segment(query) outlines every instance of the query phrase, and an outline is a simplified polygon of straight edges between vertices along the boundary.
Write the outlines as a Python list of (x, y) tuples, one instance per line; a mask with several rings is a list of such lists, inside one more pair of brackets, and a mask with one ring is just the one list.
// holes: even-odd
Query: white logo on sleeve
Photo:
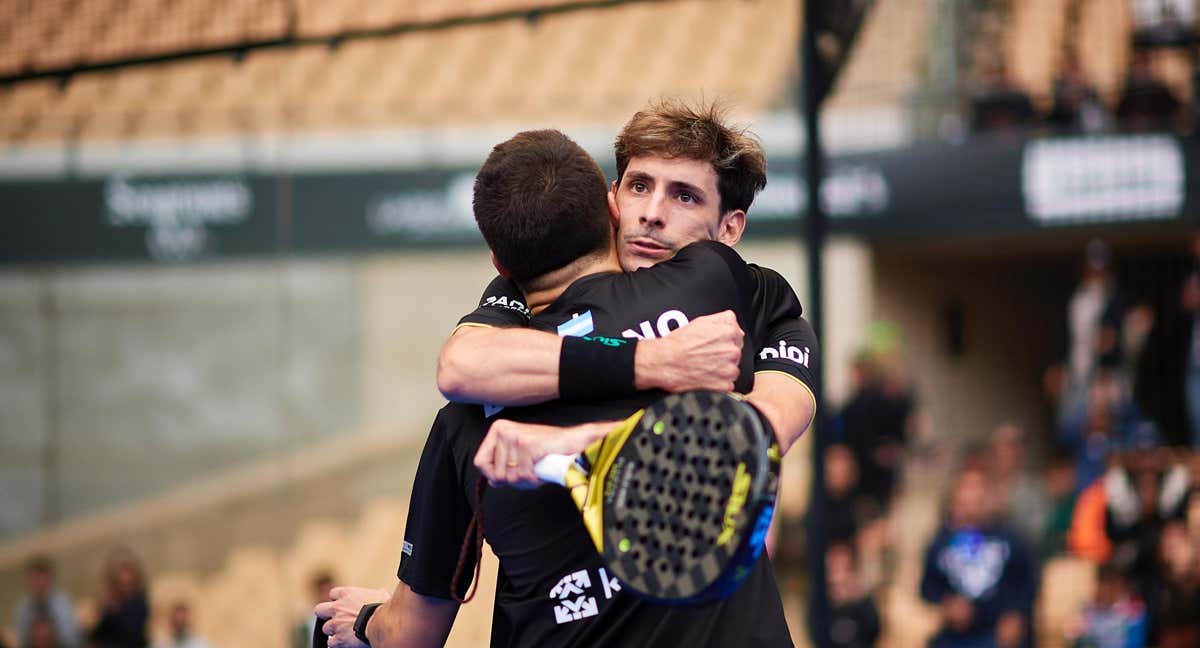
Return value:
[(759, 358), (763, 360), (770, 359), (786, 359), (797, 363), (809, 368), (810, 355), (811, 351), (809, 347), (805, 347), (801, 350), (799, 347), (787, 345), (786, 341), (780, 340), (777, 347), (764, 347), (759, 354)]
[(511, 299), (502, 295), (500, 296), (488, 296), (481, 302), (481, 306), (486, 307), (502, 308), (519, 312), (528, 317), (531, 313), (525, 304), (514, 298)]

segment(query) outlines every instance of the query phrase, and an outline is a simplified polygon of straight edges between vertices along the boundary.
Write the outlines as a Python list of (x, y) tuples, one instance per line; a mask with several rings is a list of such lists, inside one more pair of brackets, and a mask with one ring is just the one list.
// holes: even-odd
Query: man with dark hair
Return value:
[(50, 622), (57, 645), (69, 648), (78, 644), (78, 632), (73, 605), (65, 593), (55, 587), (53, 562), (46, 556), (36, 556), (27, 563), (25, 570), (26, 595), (17, 605), (14, 622), (14, 628), (19, 646), (31, 645), (31, 631), (36, 621), (40, 619)]
[[(473, 525), (478, 524), (501, 563), (491, 645), (742, 645), (791, 646), (769, 560), (761, 559), (740, 589), (725, 601), (699, 607), (677, 608), (646, 602), (621, 591), (620, 583), (608, 575), (568, 496), (562, 489), (484, 489), (480, 471), (471, 463), (488, 424), (479, 408), (452, 403), (440, 412), (423, 454), (414, 488), (399, 575), (403, 583), (382, 607), (366, 605), (380, 600), (376, 592), (335, 587), (334, 601), (317, 607), (334, 647), (359, 645), (348, 630), (357, 615), (361, 632), (374, 646), (439, 645), (448, 633), (460, 600), (466, 598), (464, 578), (477, 564)], [(671, 262), (630, 274), (619, 274), (618, 254), (606, 227), (607, 251), (531, 277), (508, 272), (514, 249), (494, 242), (497, 231), (523, 238), (525, 228), (492, 227), (491, 219), (528, 218), (516, 205), (555, 205), (557, 195), (575, 186), (564, 178), (574, 166), (563, 160), (552, 163), (562, 174), (544, 172), (527, 160), (553, 159), (561, 133), (523, 134), (496, 148), (481, 171), (476, 187), (478, 219), (501, 271), (528, 288), (522, 296), (533, 314), (528, 334), (558, 330), (566, 338), (554, 340), (568, 370), (573, 358), (625, 354), (625, 379), (632, 381), (636, 337), (621, 334), (639, 327), (638, 321), (664, 335), (689, 321), (733, 307), (730, 317), (744, 325), (752, 342), (766, 335), (768, 321), (798, 320), (801, 311), (793, 293), (788, 299), (757, 283), (760, 278), (726, 246), (706, 241), (682, 248)], [(556, 395), (578, 401), (569, 407), (556, 403), (505, 411), (504, 416), (524, 424), (579, 425), (545, 435), (541, 450), (566, 452), (584, 445), (605, 427), (591, 422), (616, 420), (653, 401), (661, 392), (639, 392), (599, 374), (590, 379), (601, 400), (586, 402), (578, 388), (569, 384)], [(741, 349), (734, 388), (745, 393), (752, 387), (753, 344)], [(493, 186), (508, 186), (523, 194), (546, 194), (547, 201), (520, 196), (493, 204), (489, 199)], [(537, 150), (520, 165), (507, 164), (516, 151), (528, 147)], [(500, 466), (525, 468), (530, 455), (508, 462), (500, 453)], [(766, 413), (769, 424), (788, 419)], [(458, 540), (466, 536), (468, 544), (459, 551)]]
[(568, 266), (589, 263), (608, 253), (611, 247), (611, 233), (605, 201), (604, 174), (589, 156), (579, 157), (577, 145), (556, 131), (525, 131), (496, 146), (476, 177), (473, 209), (478, 226), (493, 255), (509, 276), (526, 292), (537, 290), (553, 279), (553, 272)]

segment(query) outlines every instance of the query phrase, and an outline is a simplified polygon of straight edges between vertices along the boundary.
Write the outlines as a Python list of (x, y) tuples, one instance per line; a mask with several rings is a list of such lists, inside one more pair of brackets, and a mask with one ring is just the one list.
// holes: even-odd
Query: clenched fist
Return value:
[(744, 334), (731, 310), (697, 318), (665, 337), (639, 342), (635, 357), (636, 388), (641, 389), (661, 389), (673, 393), (695, 390), (732, 391), (740, 370), (739, 365), (741, 359)]

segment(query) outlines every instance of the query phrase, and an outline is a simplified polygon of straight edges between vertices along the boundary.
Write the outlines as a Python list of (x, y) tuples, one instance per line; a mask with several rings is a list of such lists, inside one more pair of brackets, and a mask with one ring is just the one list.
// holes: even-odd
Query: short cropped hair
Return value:
[(476, 176), (473, 202), (474, 214), (481, 233), (500, 263), (519, 285), (565, 266), (582, 257), (601, 252), (611, 245), (612, 229), (606, 200), (607, 186), (604, 175), (594, 160), (579, 145), (557, 130), (524, 131), (495, 147)]
[(631, 158), (648, 155), (669, 158), (679, 157), (710, 162), (717, 174), (721, 214), (734, 210), (748, 211), (756, 194), (766, 186), (766, 157), (759, 140), (744, 127), (731, 125), (727, 120), (727, 109), (717, 103), (692, 105), (676, 98), (657, 101), (634, 115), (617, 136), (614, 147), (619, 183)]

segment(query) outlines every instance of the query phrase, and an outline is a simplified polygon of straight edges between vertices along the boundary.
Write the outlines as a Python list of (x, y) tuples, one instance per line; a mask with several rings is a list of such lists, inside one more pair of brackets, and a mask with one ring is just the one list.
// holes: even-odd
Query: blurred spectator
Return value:
[(838, 443), (826, 448), (825, 459), (825, 481), (828, 500), (826, 518), (827, 535), (830, 542), (845, 542), (854, 543), (857, 554), (858, 577), (868, 589), (874, 589), (886, 580), (885, 553), (888, 548), (887, 521), (876, 498), (862, 493), (858, 487), (858, 470), (855, 455), (847, 445)]
[(845, 441), (853, 451), (858, 463), (860, 492), (876, 499), (881, 513), (886, 514), (897, 482), (914, 402), (899, 362), (895, 357), (900, 346), (899, 333), (894, 326), (878, 322), (871, 325), (867, 349), (859, 353), (852, 367), (855, 391), (838, 416)]
[(1180, 115), (1181, 104), (1167, 85), (1160, 80), (1154, 71), (1149, 53), (1143, 50), (1135, 50), (1129, 72), (1116, 110), (1119, 123), (1123, 130), (1138, 132), (1146, 132), (1168, 130), (1174, 126)]
[(1060, 442), (1072, 449), (1076, 459), (1076, 487), (1081, 491), (1100, 477), (1107, 467), (1110, 454), (1120, 447), (1126, 430), (1131, 428), (1136, 417), (1136, 411), (1131, 402), (1124, 399), (1111, 374), (1105, 373), (1096, 378), (1088, 388), (1083, 408), (1073, 406), (1064, 419), (1060, 433)]
[(1107, 514), (1107, 496), (1104, 480), (1096, 480), (1080, 492), (1075, 505), (1067, 540), (1068, 547), (1073, 554), (1097, 564), (1102, 564), (1108, 561), (1112, 553), (1112, 543), (1106, 530)]
[(178, 601), (171, 606), (169, 616), (169, 634), (166, 640), (156, 643), (154, 648), (211, 648), (209, 642), (195, 634), (192, 629), (191, 611), (190, 607), (186, 602)]
[(828, 540), (832, 543), (854, 541), (862, 524), (877, 517), (878, 508), (874, 500), (861, 494), (858, 489), (858, 471), (857, 462), (853, 453), (846, 444), (831, 444), (826, 450), (824, 462), (825, 468), (824, 476), (828, 500), (826, 525), (828, 530)]
[(973, 128), (975, 132), (1017, 130), (1032, 123), (1035, 115), (1029, 95), (1011, 80), (1003, 63), (996, 63), (991, 69), (984, 80), (982, 88), (972, 99), (973, 109)]
[(62, 648), (64, 645), (59, 638), (54, 621), (47, 616), (37, 616), (32, 621), (29, 627), (27, 640), (22, 644), (20, 648)]
[[(310, 607), (297, 621), (293, 628), (291, 640), (291, 648), (311, 648), (316, 619)], [(330, 591), (334, 584), (334, 576), (329, 570), (320, 570), (314, 573), (310, 582), (313, 604), (331, 600)]]
[(1098, 372), (1105, 370), (1113, 370), (1120, 367), (1120, 353), (1121, 329), (1125, 314), (1125, 304), (1118, 293), (1114, 274), (1111, 267), (1111, 252), (1105, 243), (1097, 239), (1088, 243), (1080, 283), (1070, 300), (1067, 309), (1067, 322), (1066, 385), (1068, 402), (1081, 400)]
[(29, 561), (25, 569), (26, 593), (17, 605), (14, 622), (14, 627), (18, 644), (22, 646), (31, 644), (31, 630), (36, 620), (41, 619), (50, 622), (56, 644), (66, 647), (78, 645), (78, 632), (75, 619), (75, 612), (70, 599), (54, 584), (54, 567), (48, 557), (38, 556)]
[(1200, 553), (1196, 542), (1190, 537), (1184, 524), (1178, 520), (1167, 524), (1162, 533), (1160, 544), (1160, 555), (1163, 565), (1163, 585), (1156, 589), (1151, 605), (1158, 630), (1159, 645), (1163, 648), (1179, 648), (1200, 646)]
[(1147, 644), (1148, 622), (1145, 604), (1131, 592), (1126, 576), (1117, 566), (1104, 565), (1098, 568), (1097, 584), (1094, 598), (1084, 609), (1072, 634), (1074, 648), (1144, 648)]
[(121, 549), (113, 553), (106, 566), (105, 581), (101, 615), (90, 637), (92, 645), (98, 648), (144, 648), (148, 645), (147, 626), (149, 607), (143, 571), (137, 559), (127, 550)]
[(1046, 493), (1049, 499), (1049, 510), (1044, 533), (1039, 543), (1041, 557), (1045, 559), (1064, 552), (1066, 548), (1067, 536), (1076, 504), (1077, 494), (1074, 460), (1069, 451), (1060, 450), (1052, 456), (1046, 470)]
[(1186, 348), (1181, 350), (1183, 357), (1187, 358), (1185, 365), (1185, 400), (1191, 427), (1191, 442), (1194, 449), (1200, 450), (1200, 231), (1193, 233), (1191, 238), (1192, 268), (1185, 278), (1180, 294), (1181, 328), (1187, 332), (1185, 336)]
[(1055, 80), (1053, 90), (1054, 104), (1047, 121), (1057, 130), (1092, 134), (1106, 131), (1109, 127), (1109, 116), (1106, 108), (1093, 87), (1087, 83), (1077, 58), (1070, 54), (1066, 59), (1061, 75)]
[(827, 588), (830, 605), (830, 634), (832, 645), (841, 648), (867, 648), (875, 645), (881, 632), (881, 619), (875, 603), (864, 587), (856, 568), (854, 550), (851, 544), (843, 542), (833, 542), (826, 553), (826, 573), (828, 584)]
[(1163, 451), (1160, 433), (1152, 422), (1146, 421), (1137, 426), (1121, 459), (1106, 472), (1104, 482), (1107, 511), (1107, 532), (1113, 544), (1112, 560), (1134, 578), (1135, 586), (1144, 599), (1149, 599), (1152, 589), (1159, 578), (1158, 549), (1161, 530), (1169, 520), (1182, 520), (1190, 486), (1187, 468), (1169, 461), (1169, 455)]
[(1197, 9), (1196, 0), (1131, 0), (1131, 4), (1135, 43), (1161, 45), (1188, 45), (1195, 33)]
[(994, 646), (1005, 648), (1027, 645), (1029, 622), (1036, 586), (1031, 557), (1017, 533), (996, 519), (989, 496), (992, 490), (984, 470), (968, 464), (957, 476), (952, 487), (948, 517), (927, 549), (920, 588), (921, 598), (940, 607), (942, 626), (929, 644), (935, 648)]
[(1191, 489), (1185, 515), (1186, 526), (1193, 542), (1200, 548), (1200, 450), (1192, 450), (1189, 466)]
[(1037, 547), (1041, 544), (1048, 513), (1048, 505), (1043, 485), (1027, 466), (1024, 448), (1026, 441), (1024, 431), (1014, 424), (1007, 423), (999, 426), (994, 430), (989, 443), (989, 478), (997, 497), (996, 505), (998, 514), (1003, 517), (1022, 534), (1022, 538), (1028, 547)]

